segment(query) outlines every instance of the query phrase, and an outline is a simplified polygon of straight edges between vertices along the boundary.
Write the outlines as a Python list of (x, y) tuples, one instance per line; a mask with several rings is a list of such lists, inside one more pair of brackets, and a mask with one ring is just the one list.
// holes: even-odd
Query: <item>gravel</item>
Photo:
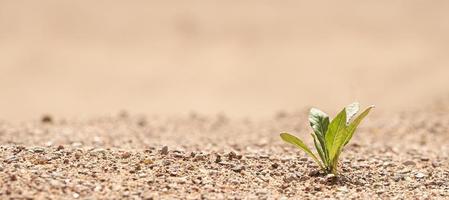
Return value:
[(339, 176), (322, 174), (314, 163), (302, 152), (281, 141), (277, 133), (288, 131), (303, 138), (312, 147), (307, 120), (307, 112), (283, 113), (283, 118), (275, 117), (263, 120), (235, 119), (222, 116), (205, 116), (198, 114), (174, 117), (148, 116), (143, 123), (141, 116), (108, 116), (89, 119), (56, 121), (41, 120), (15, 124), (0, 121), (0, 199), (9, 199), (161, 199), (323, 199), (327, 198), (346, 199), (449, 199), (449, 168), (448, 164), (449, 142), (449, 110), (446, 106), (392, 114), (378, 112), (368, 118), (342, 154)]

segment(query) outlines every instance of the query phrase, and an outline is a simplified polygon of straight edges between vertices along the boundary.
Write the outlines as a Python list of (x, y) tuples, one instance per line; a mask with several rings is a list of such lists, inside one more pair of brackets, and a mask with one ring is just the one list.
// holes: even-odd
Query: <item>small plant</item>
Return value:
[(352, 119), (359, 111), (359, 103), (353, 103), (344, 108), (331, 122), (329, 116), (325, 113), (315, 108), (310, 109), (309, 120), (310, 124), (313, 130), (312, 136), (314, 141), (315, 148), (318, 153), (320, 160), (317, 157), (305, 144), (302, 140), (288, 133), (281, 133), (280, 136), (285, 142), (292, 144), (306, 152), (319, 166), (325, 173), (329, 174), (331, 173), (337, 175), (338, 172), (337, 167), (339, 157), (344, 147), (348, 144), (360, 122), (365, 118), (374, 106), (370, 106), (367, 108), (358, 116), (353, 121)]

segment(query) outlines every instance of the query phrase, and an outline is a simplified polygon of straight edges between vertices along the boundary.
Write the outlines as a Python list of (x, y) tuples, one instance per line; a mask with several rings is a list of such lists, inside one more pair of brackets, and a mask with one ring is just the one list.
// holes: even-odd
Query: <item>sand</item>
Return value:
[(384, 199), (449, 199), (449, 165), (448, 161), (449, 143), (448, 104), (436, 104), (435, 106), (394, 114), (377, 113), (369, 117), (344, 151), (340, 164), (340, 175), (336, 177), (320, 173), (315, 163), (302, 152), (281, 141), (278, 134), (286, 130), (301, 137), (311, 146), (311, 141), (308, 135), (307, 108), (297, 112), (281, 112), (266, 120), (236, 119), (230, 118), (223, 114), (209, 116), (193, 113), (189, 115), (172, 117), (135, 115), (124, 112), (114, 115), (82, 120), (70, 120), (46, 116), (39, 121), (16, 124), (4, 122), (0, 123), (0, 196), (5, 199), (11, 198), (34, 199), (231, 199)]

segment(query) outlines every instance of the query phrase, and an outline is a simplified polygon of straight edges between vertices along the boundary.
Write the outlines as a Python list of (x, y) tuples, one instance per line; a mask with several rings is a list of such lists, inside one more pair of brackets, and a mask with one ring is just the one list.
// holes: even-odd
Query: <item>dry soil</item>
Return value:
[(6, 199), (196, 199), (365, 199), (449, 199), (449, 165), (448, 161), (449, 143), (449, 105), (443, 101), (430, 107), (392, 114), (374, 112), (363, 124), (344, 152), (340, 164), (340, 177), (322, 175), (315, 164), (304, 153), (281, 141), (278, 134), (285, 130), (304, 138), (307, 143), (311, 144), (307, 119), (307, 108), (297, 112), (279, 112), (271, 118), (263, 120), (233, 119), (221, 114), (214, 116), (206, 116), (196, 113), (184, 116), (148, 116), (134, 115), (124, 112), (116, 115), (80, 120), (45, 116), (40, 120), (18, 124), (0, 122), (0, 198)]

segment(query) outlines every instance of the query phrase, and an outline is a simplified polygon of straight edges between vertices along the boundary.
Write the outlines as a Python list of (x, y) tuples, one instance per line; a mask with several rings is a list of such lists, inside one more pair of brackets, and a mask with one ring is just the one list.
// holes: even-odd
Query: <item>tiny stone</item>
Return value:
[(75, 155), (76, 160), (77, 159), (81, 158), (82, 154), (80, 152), (76, 152)]
[(163, 165), (167, 166), (171, 164), (172, 163), (168, 160), (163, 160), (162, 163)]
[(142, 118), (139, 119), (137, 123), (139, 126), (143, 127), (147, 125), (147, 120), (146, 119), (142, 117)]
[(298, 160), (302, 161), (308, 161), (308, 158), (307, 157), (303, 157)]
[(426, 174), (419, 172), (414, 176), (419, 179), (422, 178), (426, 177)]
[(220, 155), (218, 153), (217, 155), (216, 153), (214, 162), (217, 163), (221, 162), (222, 160)]
[(295, 174), (291, 173), (287, 174), (287, 175), (284, 180), (285, 182), (289, 183), (295, 180), (297, 179), (295, 178), (297, 178)]
[(193, 160), (196, 161), (202, 161), (206, 159), (206, 156), (203, 154), (196, 154)]
[(256, 193), (257, 196), (263, 196), (268, 194), (267, 190), (261, 189), (263, 190), (258, 190)]
[(45, 149), (41, 147), (33, 147), (31, 150), (32, 152), (37, 153), (41, 153), (45, 151)]
[(100, 192), (102, 188), (102, 186), (101, 185), (97, 185), (94, 189), (95, 192)]
[(413, 166), (417, 164), (413, 161), (409, 161), (411, 160), (403, 162), (403, 165), (408, 166)]
[(236, 185), (240, 184), (240, 182), (239, 181), (235, 179), (231, 179), (230, 182), (231, 184)]
[(167, 155), (168, 153), (168, 146), (163, 146), (160, 152), (162, 155)]
[(282, 163), (285, 163), (293, 159), (292, 157), (284, 157), (280, 159)]
[(43, 115), (41, 119), (41, 122), (44, 123), (52, 123), (53, 121), (52, 117), (49, 115)]
[(425, 161), (425, 162), (430, 160), (430, 159), (426, 157), (423, 157), (419, 160), (424, 161)]
[(308, 175), (311, 176), (316, 176), (320, 174), (320, 171), (318, 170), (312, 170), (314, 171), (310, 171)]
[(393, 180), (396, 182), (397, 182), (404, 179), (404, 175), (399, 174), (395, 176), (394, 176)]
[(435, 168), (440, 166), (440, 164), (438, 162), (434, 161), (432, 163), (433, 168), (434, 166)]
[(384, 162), (382, 165), (386, 167), (395, 167), (395, 164), (391, 162)]
[(411, 172), (411, 170), (409, 169), (403, 169), (397, 172), (400, 172), (398, 173), (405, 174)]
[(16, 156), (9, 156), (11, 157), (7, 157), (4, 161), (4, 162), (9, 163), (15, 162), (19, 160)]
[(95, 149), (90, 152), (91, 155), (96, 156), (101, 155), (99, 154), (103, 154), (107, 151), (105, 149), (99, 148), (100, 149)]
[(231, 160), (234, 158), (237, 158), (237, 156), (235, 152), (232, 151), (228, 153), (228, 159)]
[(264, 159), (268, 159), (269, 157), (269, 155), (263, 154), (258, 156), (260, 157), (258, 158)]
[(127, 152), (125, 152), (121, 154), (121, 158), (124, 159), (126, 159), (130, 157), (131, 155), (131, 153)]
[(174, 157), (179, 158), (184, 158), (184, 154), (181, 152), (177, 152), (175, 151), (173, 155)]
[(181, 178), (177, 178), (176, 181), (178, 184), (183, 184), (187, 182), (187, 179), (184, 177), (179, 177)]
[(148, 165), (150, 164), (153, 164), (153, 161), (150, 159), (145, 159), (141, 162)]
[(231, 169), (235, 172), (241, 172), (244, 168), (244, 166), (239, 165), (234, 167)]
[(285, 183), (281, 185), (280, 188), (285, 189), (289, 187), (291, 185), (287, 184), (285, 184)]
[(43, 157), (39, 157), (34, 160), (34, 164), (45, 165), (43, 164), (48, 164), (48, 159)]
[(348, 192), (348, 189), (345, 187), (340, 187), (336, 189), (338, 190), (336, 191), (343, 192)]
[(326, 178), (326, 181), (335, 181), (337, 177), (333, 174), (327, 174), (325, 178)]

